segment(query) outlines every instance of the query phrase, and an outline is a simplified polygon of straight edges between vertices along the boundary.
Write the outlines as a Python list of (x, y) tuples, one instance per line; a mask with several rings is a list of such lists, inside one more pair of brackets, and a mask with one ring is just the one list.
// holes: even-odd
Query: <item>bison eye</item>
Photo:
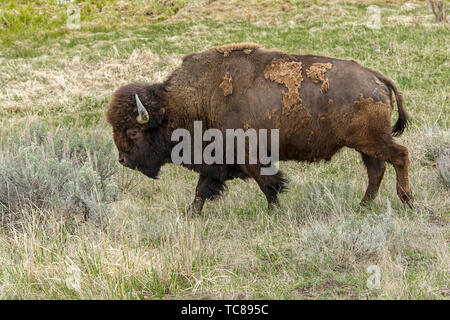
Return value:
[(132, 130), (127, 132), (128, 136), (132, 138), (136, 136), (138, 133), (138, 131), (136, 130)]

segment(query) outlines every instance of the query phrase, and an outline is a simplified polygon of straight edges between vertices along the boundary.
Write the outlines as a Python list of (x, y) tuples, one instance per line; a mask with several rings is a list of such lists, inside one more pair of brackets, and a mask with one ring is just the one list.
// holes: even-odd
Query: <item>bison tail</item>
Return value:
[(397, 120), (392, 130), (392, 136), (396, 137), (401, 135), (407, 127), (409, 122), (407, 114), (403, 104), (404, 103), (403, 99), (402, 94), (398, 89), (392, 80), (388, 78), (379, 72), (371, 69), (369, 69), (374, 75), (388, 87), (391, 92), (394, 92), (397, 103), (398, 111), (399, 115)]
[(403, 105), (403, 98), (401, 92), (397, 91), (394, 85), (394, 91), (396, 98), (398, 109), (399, 116), (392, 130), (392, 135), (395, 137), (400, 136), (408, 126), (408, 117)]

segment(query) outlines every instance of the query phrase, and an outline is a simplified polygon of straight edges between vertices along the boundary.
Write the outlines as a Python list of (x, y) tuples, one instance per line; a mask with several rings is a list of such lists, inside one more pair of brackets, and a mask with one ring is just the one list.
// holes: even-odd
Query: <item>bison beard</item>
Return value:
[(142, 173), (148, 177), (153, 179), (157, 179), (158, 178), (159, 168), (156, 169), (156, 170), (153, 168), (149, 168), (143, 167), (138, 165), (136, 168), (138, 171)]
[[(184, 128), (193, 136), (194, 122), (201, 121), (204, 129), (214, 128), (223, 131), (227, 129), (279, 129), (279, 160), (313, 161), (328, 160), (343, 147), (353, 148), (360, 153), (367, 169), (368, 186), (361, 204), (365, 204), (375, 198), (381, 183), (387, 162), (394, 166), (397, 178), (397, 193), (402, 202), (412, 207), (413, 198), (408, 179), (408, 150), (393, 141), (392, 135), (399, 136), (407, 126), (407, 118), (401, 93), (390, 79), (377, 71), (366, 68), (353, 61), (310, 55), (292, 55), (277, 51), (267, 51), (254, 44), (232, 44), (185, 56), (182, 65), (161, 84), (150, 85), (134, 83), (118, 88), (108, 106), (107, 119), (113, 128), (114, 138), (122, 165), (136, 168), (150, 178), (156, 178), (161, 166), (171, 161), (171, 150), (176, 143), (170, 140), (174, 129)], [(189, 214), (199, 214), (206, 200), (216, 198), (225, 188), (225, 181), (236, 178), (253, 178), (265, 195), (270, 207), (278, 206), (278, 194), (286, 188), (286, 181), (281, 172), (271, 176), (260, 175), (261, 163), (253, 164), (183, 164), (200, 174), (194, 200), (189, 209)], [(394, 107), (392, 92), (395, 96), (399, 117), (392, 129), (391, 114)]]

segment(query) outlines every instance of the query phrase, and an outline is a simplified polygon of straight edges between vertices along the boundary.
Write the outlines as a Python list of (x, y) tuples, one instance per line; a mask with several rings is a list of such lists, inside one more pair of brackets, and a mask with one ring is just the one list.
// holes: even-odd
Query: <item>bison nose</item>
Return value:
[(120, 164), (122, 164), (123, 165), (125, 161), (124, 158), (119, 158), (119, 160), (118, 160)]

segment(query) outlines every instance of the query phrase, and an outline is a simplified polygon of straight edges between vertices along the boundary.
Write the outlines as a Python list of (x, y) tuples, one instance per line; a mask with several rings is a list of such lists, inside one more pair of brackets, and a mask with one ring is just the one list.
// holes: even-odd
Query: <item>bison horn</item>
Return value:
[(145, 124), (149, 122), (149, 115), (146, 109), (140, 100), (137, 94), (135, 94), (136, 102), (138, 111), (138, 115), (136, 119), (138, 123), (143, 124)]

